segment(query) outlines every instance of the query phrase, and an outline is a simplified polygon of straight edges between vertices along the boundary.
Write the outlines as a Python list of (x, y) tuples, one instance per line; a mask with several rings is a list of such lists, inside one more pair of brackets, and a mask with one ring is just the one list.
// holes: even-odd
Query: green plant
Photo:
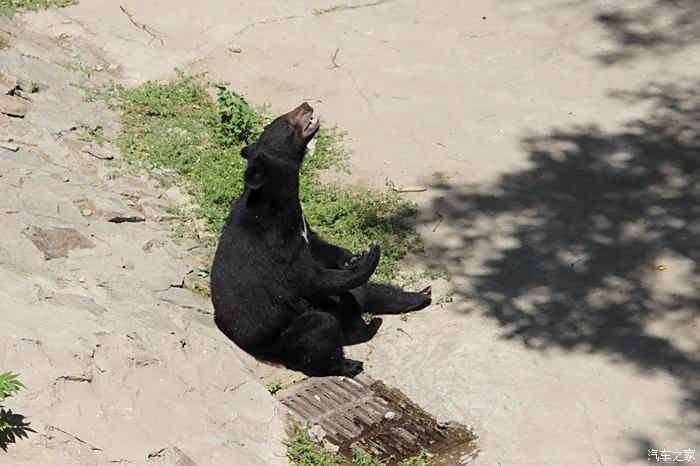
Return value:
[(291, 463), (296, 466), (337, 466), (340, 462), (340, 457), (336, 454), (326, 450), (318, 443), (313, 441), (307, 430), (299, 424), (295, 424), (293, 434), (286, 444), (287, 448), (287, 456)]
[(12, 17), (15, 13), (23, 11), (36, 11), (53, 7), (63, 7), (78, 4), (78, 0), (0, 0), (0, 14), (10, 17)]
[(267, 390), (273, 395), (284, 387), (284, 385), (282, 381), (278, 379), (273, 379), (269, 381), (268, 381), (265, 386), (266, 386)]
[(441, 306), (448, 303), (452, 303), (454, 301), (455, 291), (456, 290), (448, 290), (437, 299), (436, 304)]
[[(0, 404), (0, 449), (5, 450), (9, 443), (14, 443), (17, 438), (27, 437), (27, 431), (34, 432), (29, 428), (29, 424), (24, 421), (24, 416), (14, 413), (10, 410), (6, 409)], [(5, 372), (0, 374), (0, 403), (9, 397), (26, 387), (18, 380), (18, 375), (10, 372)]]
[(197, 269), (197, 275), (200, 277), (205, 278), (209, 277), (209, 276), (211, 272), (211, 264), (204, 264), (206, 265), (198, 266)]
[(4, 36), (0, 35), (0, 50), (2, 50), (6, 48), (9, 48), (10, 44), (10, 42), (8, 38)]
[(415, 457), (403, 460), (398, 463), (398, 466), (429, 466), (433, 464), (437, 456), (424, 449), (421, 449), (420, 453)]
[(85, 123), (81, 123), (77, 126), (79, 126), (81, 133), (80, 140), (86, 142), (93, 142), (99, 145), (101, 145), (109, 141), (109, 138), (106, 137), (104, 133), (104, 128), (100, 125), (89, 125)]
[[(377, 451), (367, 452), (358, 448), (352, 448), (352, 461), (355, 466), (387, 466), (388, 463), (380, 458)], [(434, 463), (436, 456), (425, 449), (421, 449), (420, 453), (414, 457), (405, 459), (398, 462), (397, 466), (429, 466)]]
[(243, 97), (236, 93), (227, 89), (225, 85), (219, 84), (215, 86), (218, 90), (217, 105), (219, 113), (219, 121), (217, 127), (216, 135), (219, 143), (225, 146), (236, 146), (242, 144), (249, 144), (255, 141), (261, 133), (262, 127), (262, 118), (257, 114)]
[(352, 461), (354, 465), (359, 466), (387, 466), (386, 462), (379, 459), (376, 452), (370, 453), (358, 448), (352, 448)]
[[(215, 235), (219, 232), (227, 216), (231, 204), (243, 190), (242, 176), (247, 161), (239, 156), (240, 149), (259, 135), (267, 118), (253, 108), (239, 95), (226, 89), (223, 85), (217, 85), (218, 97), (214, 103), (207, 92), (208, 85), (197, 78), (178, 72), (178, 77), (167, 83), (148, 82), (132, 90), (114, 84), (91, 92), (89, 98), (104, 100), (121, 111), (123, 131), (118, 144), (127, 161), (140, 161), (171, 170), (172, 181), (186, 188), (198, 204), (195, 214), (206, 219), (206, 228)], [(301, 173), (300, 195), (307, 221), (321, 235), (330, 241), (356, 251), (363, 250), (374, 238), (381, 243), (382, 259), (375, 275), (377, 280), (389, 283), (398, 273), (398, 261), (410, 252), (421, 248), (417, 231), (403, 220), (415, 210), (413, 204), (403, 200), (395, 192), (366, 189), (355, 190), (336, 183), (325, 183), (320, 180), (320, 171), (331, 168), (347, 170), (347, 155), (342, 146), (343, 134), (335, 128), (322, 128), (316, 136), (315, 150), (308, 154)]]
[(18, 380), (18, 375), (10, 372), (5, 372), (0, 375), (0, 402), (17, 392), (21, 389), (26, 387)]
[(83, 74), (88, 78), (97, 71), (97, 68), (89, 65), (86, 65), (81, 62), (74, 62), (76, 63), (71, 63), (64, 66), (69, 70), (79, 72)]

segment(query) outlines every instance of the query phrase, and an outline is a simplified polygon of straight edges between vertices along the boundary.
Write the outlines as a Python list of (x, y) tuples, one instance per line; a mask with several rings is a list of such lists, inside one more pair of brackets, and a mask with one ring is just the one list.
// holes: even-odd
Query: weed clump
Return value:
[(298, 466), (335, 466), (339, 464), (341, 459), (338, 455), (323, 449), (321, 445), (315, 442), (311, 437), (308, 431), (298, 424), (295, 424), (293, 433), (288, 442), (286, 442), (287, 450), (287, 456), (291, 464)]
[(0, 0), (0, 14), (11, 18), (17, 12), (37, 11), (54, 7), (65, 7), (78, 4), (80, 0)]

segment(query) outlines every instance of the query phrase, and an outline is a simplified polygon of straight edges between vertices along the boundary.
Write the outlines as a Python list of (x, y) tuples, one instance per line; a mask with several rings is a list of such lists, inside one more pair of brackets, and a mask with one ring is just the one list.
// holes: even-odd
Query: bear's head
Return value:
[(266, 127), (256, 142), (242, 148), (240, 155), (248, 160), (248, 167), (244, 176), (245, 182), (250, 188), (255, 189), (262, 185), (270, 169), (274, 166), (280, 167), (284, 166), (293, 168), (298, 172), (305, 155), (309, 141), (314, 137), (320, 126), (319, 120), (313, 116), (313, 108), (305, 102), (293, 110), (277, 118)]

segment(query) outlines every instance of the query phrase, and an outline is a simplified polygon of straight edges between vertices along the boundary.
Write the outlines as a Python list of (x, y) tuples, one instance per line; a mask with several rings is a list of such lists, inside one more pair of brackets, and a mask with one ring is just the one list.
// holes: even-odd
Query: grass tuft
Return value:
[(36, 11), (56, 7), (65, 7), (78, 4), (79, 0), (0, 0), (0, 14), (10, 17), (19, 12)]
[(313, 440), (308, 431), (298, 424), (295, 424), (293, 434), (286, 444), (287, 448), (287, 456), (291, 464), (298, 466), (335, 466), (339, 464), (341, 459), (338, 455), (323, 449), (321, 445)]

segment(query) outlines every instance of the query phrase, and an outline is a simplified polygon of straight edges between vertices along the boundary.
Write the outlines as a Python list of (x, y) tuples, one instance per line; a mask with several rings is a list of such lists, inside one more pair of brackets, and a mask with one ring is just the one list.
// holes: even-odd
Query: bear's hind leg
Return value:
[(350, 290), (358, 305), (362, 312), (367, 312), (375, 314), (398, 314), (406, 312), (416, 311), (427, 307), (431, 302), (431, 287), (428, 287), (418, 292), (408, 292), (389, 285), (368, 283)]
[(353, 376), (362, 371), (362, 362), (346, 359), (343, 353), (344, 335), (340, 324), (336, 318), (331, 314), (315, 310), (310, 310), (301, 314), (291, 322), (289, 326), (282, 332), (273, 344), (272, 358), (280, 362), (290, 369), (301, 371), (307, 375), (312, 376), (342, 375)]

